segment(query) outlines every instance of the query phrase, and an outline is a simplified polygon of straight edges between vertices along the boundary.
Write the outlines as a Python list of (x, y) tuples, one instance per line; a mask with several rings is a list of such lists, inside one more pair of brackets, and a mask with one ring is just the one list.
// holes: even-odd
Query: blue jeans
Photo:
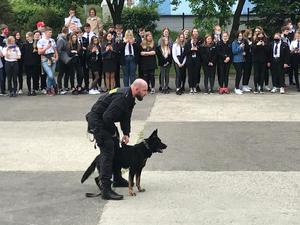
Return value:
[(43, 69), (47, 75), (47, 89), (51, 89), (49, 88), (56, 86), (56, 82), (54, 77), (55, 73), (56, 63), (54, 62), (50, 65), (48, 65), (48, 59), (42, 59), (41, 63), (43, 68)]
[(127, 87), (132, 84), (135, 79), (136, 68), (137, 66), (135, 62), (135, 57), (133, 56), (125, 56), (125, 63), (122, 68), (123, 70), (124, 77), (123, 82), (124, 82), (124, 86)]

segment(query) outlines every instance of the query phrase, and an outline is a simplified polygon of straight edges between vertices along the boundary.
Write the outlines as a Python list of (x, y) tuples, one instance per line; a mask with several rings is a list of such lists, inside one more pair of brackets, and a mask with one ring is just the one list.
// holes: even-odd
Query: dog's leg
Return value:
[(129, 169), (129, 183), (128, 181), (129, 187), (128, 185), (129, 191), (129, 195), (132, 196), (136, 196), (136, 194), (133, 190), (133, 184), (134, 180), (135, 170)]
[(136, 185), (139, 192), (145, 192), (146, 190), (142, 188), (141, 188), (140, 184), (141, 178), (141, 173), (143, 168), (141, 168), (137, 171), (136, 176)]

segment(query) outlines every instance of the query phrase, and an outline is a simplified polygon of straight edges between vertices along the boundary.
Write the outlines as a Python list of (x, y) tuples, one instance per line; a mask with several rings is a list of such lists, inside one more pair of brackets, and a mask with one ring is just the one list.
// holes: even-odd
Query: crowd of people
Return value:
[[(229, 72), (232, 64), (236, 72), (235, 79), (234, 93), (239, 95), (245, 92), (262, 93), (266, 91), (285, 93), (285, 75), (288, 74), (289, 80), (289, 85), (296, 85), (296, 89), (300, 91), (298, 74), (300, 59), (300, 21), (295, 27), (289, 18), (285, 21), (280, 32), (275, 33), (272, 37), (268, 37), (262, 27), (238, 31), (233, 42), (229, 42), (229, 33), (222, 30), (220, 26), (216, 25), (211, 33), (201, 38), (197, 28), (182, 30), (173, 42), (168, 27), (164, 28), (160, 39), (156, 43), (151, 32), (147, 31), (143, 28), (139, 28), (136, 35), (132, 30), (123, 31), (122, 25), (110, 26), (106, 32), (94, 8), (89, 8), (89, 16), (84, 24), (76, 16), (76, 8), (70, 8), (69, 15), (65, 20), (65, 24), (55, 41), (52, 36), (52, 29), (41, 21), (36, 24), (37, 29), (26, 33), (26, 42), (22, 38), (19, 31), (10, 36), (8, 26), (1, 24), (0, 49), (0, 95), (7, 95), (14, 97), (23, 93), (23, 75), (25, 71), (28, 91), (28, 96), (34, 96), (41, 93), (51, 96), (58, 94), (64, 95), (68, 92), (75, 94), (99, 94), (120, 86), (120, 70), (123, 70), (123, 86), (128, 87), (138, 76), (148, 83), (150, 94), (157, 92), (155, 84), (155, 70), (159, 69), (159, 91), (165, 94), (170, 92), (169, 81), (171, 67), (175, 66), (175, 94), (180, 95), (186, 92), (193, 94), (200, 92), (201, 73), (205, 74), (203, 84), (205, 95), (217, 91), (221, 94), (230, 94), (229, 81)], [(249, 83), (253, 68), (254, 74), (254, 82), (251, 89)], [(215, 74), (217, 73), (218, 89), (215, 85)], [(272, 79), (272, 88), (269, 80), (270, 75)], [(186, 87), (186, 80), (188, 80), (188, 91)], [(58, 75), (54, 75), (57, 69)]]

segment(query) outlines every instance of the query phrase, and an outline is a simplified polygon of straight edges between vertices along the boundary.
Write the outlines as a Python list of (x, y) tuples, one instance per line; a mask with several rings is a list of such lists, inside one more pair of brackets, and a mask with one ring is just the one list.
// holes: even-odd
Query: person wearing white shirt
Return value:
[(65, 26), (69, 28), (69, 33), (71, 33), (75, 31), (77, 31), (77, 29), (82, 27), (82, 25), (80, 21), (80, 19), (75, 16), (76, 11), (75, 7), (71, 7), (69, 11), (69, 17), (65, 18)]
[(176, 93), (177, 95), (181, 95), (183, 92), (184, 86), (183, 86), (185, 78), (186, 70), (186, 57), (184, 54), (184, 49), (185, 41), (184, 34), (182, 33), (180, 33), (177, 38), (175, 43), (173, 44), (172, 51), (172, 56), (175, 63), (176, 77), (176, 82), (175, 80), (176, 86)]
[(48, 96), (53, 96), (55, 93), (55, 88), (57, 88), (56, 82), (54, 77), (55, 73), (56, 63), (58, 59), (58, 54), (55, 41), (51, 38), (52, 34), (52, 29), (48, 27), (45, 30), (45, 34), (43, 38), (38, 41), (37, 46), (39, 55), (41, 55), (41, 63), (44, 71), (46, 72), (47, 76), (47, 92)]
[[(15, 38), (12, 36), (7, 37), (7, 42), (6, 47), (3, 48), (2, 53), (5, 59), (5, 70), (8, 82), (8, 89), (10, 93), (10, 97), (16, 97), (17, 81), (18, 72), (19, 68), (18, 65), (18, 61), (21, 57), (21, 52), (19, 48), (16, 44)], [(13, 82), (13, 87), (12, 84), (12, 80)]]
[(295, 78), (297, 91), (299, 91), (300, 93), (299, 80), (299, 76), (298, 72), (300, 61), (300, 31), (297, 31), (294, 36), (294, 40), (291, 43), (290, 47), (291, 55), (292, 71)]

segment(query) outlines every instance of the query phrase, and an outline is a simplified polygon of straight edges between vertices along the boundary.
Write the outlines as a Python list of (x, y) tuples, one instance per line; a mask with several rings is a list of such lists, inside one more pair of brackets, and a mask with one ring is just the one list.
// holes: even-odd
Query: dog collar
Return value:
[(145, 141), (147, 140), (143, 140), (143, 143), (148, 150), (150, 150), (149, 144)]

